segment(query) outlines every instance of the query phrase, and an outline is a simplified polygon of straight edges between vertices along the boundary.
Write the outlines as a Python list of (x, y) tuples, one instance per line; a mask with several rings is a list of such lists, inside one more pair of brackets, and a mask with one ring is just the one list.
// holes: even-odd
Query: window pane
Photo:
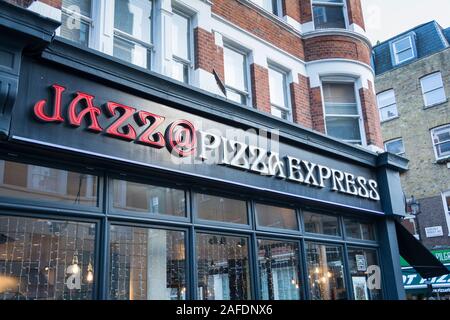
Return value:
[(185, 64), (184, 63), (173, 60), (172, 67), (172, 78), (174, 78), (176, 80), (186, 83), (188, 83), (188, 78), (189, 80), (188, 73), (188, 66)]
[(243, 201), (227, 198), (203, 194), (196, 194), (194, 195), (197, 207), (198, 213), (197, 213), (199, 218), (209, 220), (232, 223), (243, 224), (248, 224), (247, 211), (247, 206), (245, 201)]
[(266, 10), (272, 13), (277, 15), (277, 0), (251, 0)]
[(62, 0), (62, 7), (68, 10), (77, 12), (78, 13), (82, 15), (87, 17), (91, 17), (91, 6), (92, 8), (91, 0)]
[(443, 157), (450, 156), (450, 142), (445, 142), (447, 143), (440, 144), (437, 149), (438, 153), (438, 157)]
[(285, 74), (269, 68), (269, 78), (270, 96), (270, 100), (272, 104), (283, 107), (287, 108), (286, 83), (286, 78)]
[(386, 148), (386, 152), (387, 151), (394, 154), (400, 155), (405, 153), (403, 142), (402, 140), (396, 140), (394, 141), (388, 142), (385, 144)]
[(442, 77), (440, 72), (428, 76), (421, 79), (421, 83), (422, 87), (424, 93), (443, 87)]
[(450, 141), (450, 126), (447, 126), (439, 128), (433, 130), (433, 136), (434, 142), (435, 144), (444, 142), (449, 141)]
[(444, 102), (446, 101), (446, 97), (445, 93), (444, 88), (440, 88), (429, 92), (425, 94), (425, 102), (426, 106), (429, 106)]
[(358, 115), (358, 110), (357, 105), (356, 103), (352, 104), (334, 104), (328, 103), (326, 104), (325, 105), (325, 110), (327, 114), (340, 115)]
[(174, 13), (172, 17), (172, 46), (173, 54), (178, 57), (189, 61), (189, 19), (181, 15)]
[(110, 226), (110, 251), (109, 298), (116, 300), (186, 300), (186, 273), (185, 240), (184, 232), (178, 231), (120, 226)]
[(337, 103), (352, 104), (356, 103), (356, 100), (354, 88), (354, 83), (323, 83), (323, 88), (324, 98), (325, 102)]
[(342, 252), (342, 248), (338, 246), (333, 246), (323, 245), (307, 242), (306, 244), (306, 248), (308, 271), (308, 276), (310, 288), (311, 300), (341, 300), (346, 299), (346, 290), (344, 276), (344, 270)]
[(301, 279), (299, 266), (298, 245), (296, 242), (286, 242), (267, 240), (258, 240), (258, 265), (260, 277), (261, 296), (263, 300), (299, 300), (301, 296), (300, 293)]
[(340, 231), (339, 227), (338, 218), (333, 216), (314, 213), (312, 212), (304, 211), (303, 214), (304, 224), (305, 228), (305, 232), (335, 236), (340, 236)]
[(379, 266), (376, 251), (374, 250), (358, 248), (348, 248), (348, 259), (349, 267), (352, 279), (353, 291), (355, 301), (356, 300), (379, 300), (382, 298), (381, 291), (381, 283), (379, 288), (376, 287), (372, 289), (369, 288), (368, 283), (368, 276), (371, 276), (367, 272), (368, 267), (373, 266)]
[(377, 99), (379, 108), (381, 108), (392, 105), (392, 104), (396, 104), (396, 102), (394, 90), (390, 90), (385, 92), (384, 92), (377, 95)]
[(65, 38), (87, 47), (89, 43), (89, 34), (90, 24), (86, 21), (79, 19), (76, 15), (70, 16), (63, 12), (61, 18), (60, 36)]
[(226, 93), (227, 99), (228, 99), (237, 103), (245, 105), (247, 102), (246, 96), (235, 91), (230, 89), (226, 89)]
[(5, 197), (20, 198), (28, 200), (47, 201), (54, 201), (59, 203), (75, 205), (94, 206), (98, 206), (98, 177), (86, 174), (63, 170), (2, 160), (0, 160), (0, 172), (3, 167), (3, 174), (0, 181), (0, 196)]
[(224, 47), (224, 62), (225, 80), (225, 84), (232, 87), (247, 92), (247, 87), (245, 79), (245, 56), (242, 54), (227, 47)]
[(410, 37), (406, 37), (406, 38), (400, 40), (394, 43), (395, 52), (397, 53), (410, 49), (412, 49), (411, 44), (411, 39)]
[(150, 68), (150, 52), (146, 47), (142, 46), (137, 43), (115, 36), (113, 44), (113, 56), (125, 61), (129, 62), (144, 68)]
[(198, 233), (196, 237), (197, 262), (198, 270), (198, 282), (197, 286), (198, 296), (199, 300), (247, 300), (251, 299), (250, 279), (249, 270), (249, 258), (248, 239), (244, 237), (204, 234)]
[(182, 217), (186, 216), (186, 212), (185, 191), (183, 190), (169, 188), (144, 184), (121, 180), (113, 180), (113, 204), (114, 208), (143, 213), (170, 215)]
[[(314, 21), (315, 27), (316, 29), (335, 28), (346, 28), (344, 15), (343, 6), (329, 6), (313, 5)], [(333, 2), (335, 1), (330, 1)]]
[(414, 54), (413, 49), (409, 49), (407, 50), (397, 54), (397, 60), (398, 62), (402, 62), (410, 59), (414, 57)]
[(344, 219), (344, 220), (346, 235), (348, 238), (364, 240), (375, 240), (375, 232), (373, 224), (366, 222), (356, 220), (352, 219)]
[(336, 117), (327, 117), (326, 122), (327, 134), (333, 137), (345, 140), (360, 141), (361, 139), (359, 120), (358, 118)]
[(275, 228), (287, 229), (294, 230), (298, 230), (298, 224), (297, 217), (296, 213), (294, 209), (278, 207), (260, 204), (256, 204), (255, 207), (258, 224), (259, 226)]
[(396, 104), (380, 109), (380, 115), (381, 121), (384, 121), (398, 116), (398, 113)]
[(286, 120), (288, 120), (289, 117), (289, 113), (285, 110), (283, 110), (279, 108), (272, 106), (271, 109), (271, 114), (279, 118)]
[(95, 244), (95, 224), (58, 220), (36, 219), (20, 217), (0, 216), (0, 300), (81, 300), (94, 298), (93, 285), (97, 278), (94, 272)]
[(151, 22), (152, 2), (148, 0), (115, 0), (114, 17), (114, 27), (119, 30), (128, 34), (137, 39), (146, 43), (151, 43)]

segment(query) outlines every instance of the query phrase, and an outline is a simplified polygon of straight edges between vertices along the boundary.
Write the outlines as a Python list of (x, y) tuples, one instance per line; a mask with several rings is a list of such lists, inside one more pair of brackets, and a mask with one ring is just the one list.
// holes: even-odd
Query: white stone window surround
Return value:
[(404, 156), (406, 152), (405, 149), (403, 138), (397, 138), (389, 140), (384, 143), (385, 149), (387, 152), (388, 150), (388, 146), (389, 144), (401, 141), (402, 148), (401, 152), (395, 154), (400, 156)]
[(450, 209), (447, 204), (447, 199), (450, 198), (450, 190), (446, 191), (441, 193), (444, 209), (445, 214), (445, 218), (447, 225), (448, 232), (448, 237), (450, 237)]
[(440, 156), (438, 150), (437, 151), (437, 146), (448, 143), (450, 143), (450, 140), (446, 140), (437, 142), (435, 140), (435, 135), (436, 131), (447, 131), (448, 134), (450, 134), (450, 124), (444, 124), (444, 125), (436, 127), (430, 130), (432, 144), (435, 155), (436, 160), (438, 161), (443, 160), (450, 159), (450, 155), (448, 155)]

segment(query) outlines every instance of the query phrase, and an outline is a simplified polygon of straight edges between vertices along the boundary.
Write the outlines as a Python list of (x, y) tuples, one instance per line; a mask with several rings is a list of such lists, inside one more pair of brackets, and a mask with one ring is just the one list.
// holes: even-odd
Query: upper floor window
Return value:
[(436, 72), (421, 79), (421, 85), (423, 94), (424, 102), (426, 107), (435, 105), (446, 101), (446, 96), (442, 80), (442, 76), (440, 72)]
[(312, 3), (315, 29), (341, 28), (346, 28), (346, 25), (344, 9), (344, 0), (313, 0)]
[(445, 158), (450, 157), (450, 124), (443, 126), (431, 130), (432, 139), (436, 157), (437, 160)]
[(392, 51), (394, 58), (394, 64), (397, 65), (412, 59), (415, 58), (415, 51), (413, 41), (413, 37), (412, 35), (408, 35), (408, 36), (396, 41), (392, 42)]
[(392, 140), (385, 143), (385, 149), (386, 151), (400, 156), (404, 156), (405, 154), (405, 150), (403, 141), (400, 137), (399, 139)]
[(325, 106), (325, 122), (327, 134), (333, 137), (338, 138), (353, 144), (362, 144), (361, 122), (361, 118), (355, 92), (354, 82), (323, 82), (323, 90)]
[(190, 21), (189, 17), (175, 10), (172, 17), (172, 49), (173, 53), (172, 76), (175, 79), (187, 83), (189, 82), (189, 70), (191, 65), (190, 50)]
[(150, 68), (152, 46), (152, 1), (146, 0), (115, 0), (114, 5), (114, 32), (113, 55), (123, 60), (127, 61), (144, 68)]
[(282, 16), (282, 7), (280, 2), (282, 2), (279, 0), (250, 0), (266, 10), (278, 16)]
[(389, 120), (398, 116), (397, 106), (396, 101), (395, 94), (394, 90), (388, 90), (377, 95), (377, 99), (381, 122)]
[(272, 115), (276, 116), (283, 119), (287, 120), (291, 118), (291, 109), (289, 105), (288, 93), (287, 82), (287, 77), (286, 73), (278, 69), (273, 67), (269, 67), (269, 85), (270, 91), (271, 111)]
[(226, 94), (227, 98), (233, 101), (244, 105), (248, 105), (248, 100), (249, 92), (248, 94), (247, 73), (247, 59), (246, 54), (237, 49), (233, 48), (229, 46), (224, 46), (224, 62), (225, 82)]
[(92, 20), (92, 4), (91, 0), (62, 0), (62, 11), (60, 33), (61, 36), (75, 42), (80, 45), (87, 47), (91, 38)]

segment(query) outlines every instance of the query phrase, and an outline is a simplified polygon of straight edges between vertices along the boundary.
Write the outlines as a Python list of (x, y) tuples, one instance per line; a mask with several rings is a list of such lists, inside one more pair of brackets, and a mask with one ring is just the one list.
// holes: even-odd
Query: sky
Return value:
[(444, 28), (450, 27), (450, 0), (362, 0), (367, 34), (374, 45), (378, 40), (382, 42), (396, 35), (423, 23), (435, 20)]

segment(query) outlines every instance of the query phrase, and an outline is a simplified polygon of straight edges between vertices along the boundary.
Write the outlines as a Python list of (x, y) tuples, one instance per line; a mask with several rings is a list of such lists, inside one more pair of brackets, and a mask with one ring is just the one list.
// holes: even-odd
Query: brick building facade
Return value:
[[(7, 0), (45, 16), (62, 22), (62, 27), (57, 31), (57, 35), (76, 42), (82, 47), (88, 47), (130, 62), (139, 66), (182, 81), (216, 95), (226, 97), (246, 107), (253, 108), (297, 123), (304, 127), (378, 151), (383, 147), (373, 85), (374, 75), (371, 65), (371, 45), (366, 35), (360, 0), (337, 1), (331, 5), (309, 0), (289, 0), (275, 1), (241, 0), (185, 1), (157, 0), (148, 2), (150, 15), (149, 34), (135, 30), (128, 32), (114, 22), (114, 7), (107, 1), (87, 1), (53, 0), (25, 1)], [(81, 22), (81, 31), (74, 31), (69, 25), (73, 22)], [(234, 70), (236, 63), (235, 59), (242, 59), (243, 65)], [(140, 13), (139, 5), (140, 1), (130, 1)], [(146, 61), (142, 62), (142, 55), (151, 56)], [(177, 42), (170, 36), (178, 32)], [(327, 92), (328, 98), (324, 96), (324, 87)]]

